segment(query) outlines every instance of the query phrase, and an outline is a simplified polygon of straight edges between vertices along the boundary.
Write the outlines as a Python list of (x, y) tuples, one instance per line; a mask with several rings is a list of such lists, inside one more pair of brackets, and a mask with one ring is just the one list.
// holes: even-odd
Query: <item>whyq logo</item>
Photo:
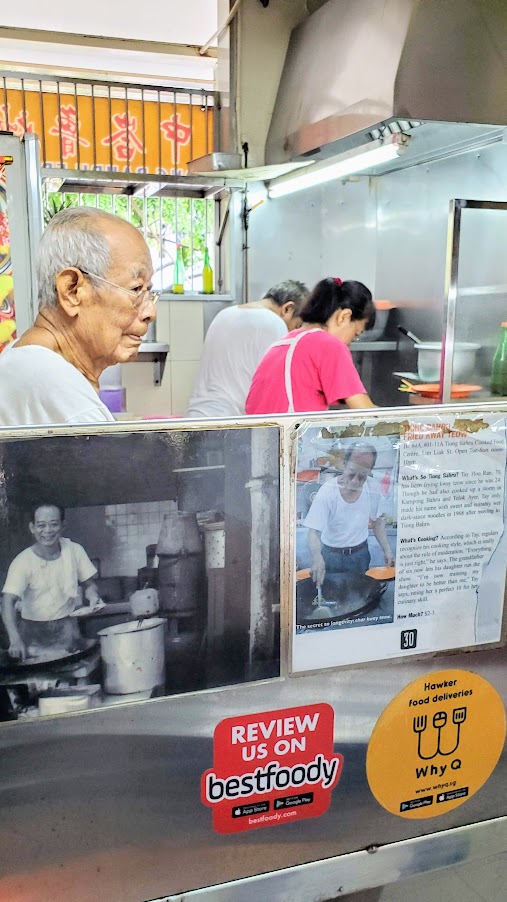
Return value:
[(214, 733), (214, 766), (201, 776), (201, 798), (203, 803), (212, 809), (214, 829), (222, 834), (288, 823), (304, 818), (320, 816), (329, 806), (332, 789), (337, 785), (343, 765), (343, 756), (334, 752), (334, 710), (327, 703), (277, 711), (263, 712), (225, 720), (218, 724)]

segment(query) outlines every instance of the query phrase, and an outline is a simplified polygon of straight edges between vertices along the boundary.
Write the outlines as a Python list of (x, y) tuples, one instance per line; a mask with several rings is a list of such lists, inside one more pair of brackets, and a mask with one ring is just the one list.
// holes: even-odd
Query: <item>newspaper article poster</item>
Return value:
[(296, 567), (292, 669), (297, 672), (499, 642), (502, 632), (507, 552), (505, 525), (506, 495), (506, 419), (497, 415), (436, 418), (356, 423), (339, 420), (301, 428), (298, 436), (296, 491)]

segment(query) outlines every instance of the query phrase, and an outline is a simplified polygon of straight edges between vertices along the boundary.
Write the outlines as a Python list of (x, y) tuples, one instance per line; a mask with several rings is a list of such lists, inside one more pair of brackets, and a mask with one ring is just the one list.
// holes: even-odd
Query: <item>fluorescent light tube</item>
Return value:
[(309, 165), (306, 169), (272, 180), (268, 187), (268, 194), (270, 198), (276, 198), (333, 180), (361, 172), (379, 165), (393, 160), (406, 149), (410, 137), (397, 135), (387, 141), (376, 141), (361, 151), (354, 150), (342, 155), (339, 159)]

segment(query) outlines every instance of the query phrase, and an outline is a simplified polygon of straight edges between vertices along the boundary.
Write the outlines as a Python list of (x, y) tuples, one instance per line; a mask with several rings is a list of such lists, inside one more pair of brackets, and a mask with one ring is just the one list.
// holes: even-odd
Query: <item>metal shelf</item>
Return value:
[(151, 342), (147, 341), (142, 343), (139, 350), (139, 354), (158, 353), (167, 355), (170, 347), (168, 343), (156, 342)]
[(143, 362), (153, 362), (154, 368), (154, 385), (159, 386), (161, 385), (167, 357), (170, 348), (169, 344), (160, 342), (142, 342), (138, 354), (137, 360)]
[(170, 291), (164, 289), (159, 297), (159, 303), (179, 301), (181, 302), (190, 301), (194, 302), (198, 301), (207, 303), (208, 302), (232, 303), (234, 299), (231, 294), (217, 294), (219, 293), (207, 294), (201, 292), (189, 290), (182, 294), (176, 294)]
[(398, 347), (397, 341), (382, 340), (378, 341), (354, 341), (350, 346), (351, 352), (368, 352), (395, 351)]

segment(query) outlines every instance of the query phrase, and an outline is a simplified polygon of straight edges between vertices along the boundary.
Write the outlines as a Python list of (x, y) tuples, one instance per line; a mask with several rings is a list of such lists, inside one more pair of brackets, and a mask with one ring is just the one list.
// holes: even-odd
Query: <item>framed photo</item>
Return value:
[(292, 671), (302, 672), (456, 648), (471, 648), (501, 641), (507, 553), (506, 510), (506, 418), (493, 415), (467, 420), (459, 417), (413, 419), (396, 422), (367, 421), (360, 425), (341, 416), (332, 421), (303, 425), (298, 432), (296, 474), (296, 548), (292, 652)]
[(0, 621), (0, 719), (11, 720), (59, 714), (275, 676), (279, 675), (279, 430), (275, 427), (216, 429), (135, 429), (119, 426), (84, 434), (45, 434), (27, 439), (21, 430), (0, 441), (0, 581), (2, 613)]

